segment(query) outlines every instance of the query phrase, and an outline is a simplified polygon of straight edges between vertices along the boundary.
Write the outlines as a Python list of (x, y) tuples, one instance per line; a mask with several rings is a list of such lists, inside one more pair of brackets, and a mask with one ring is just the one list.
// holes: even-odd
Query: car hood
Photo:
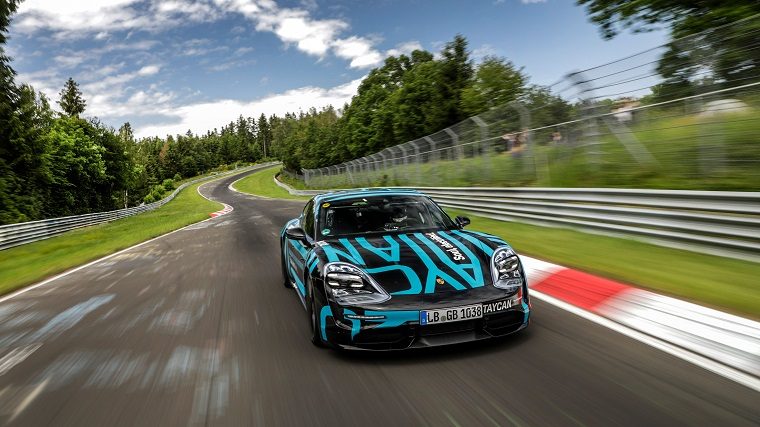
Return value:
[(325, 263), (334, 262), (348, 262), (361, 268), (379, 285), (394, 298), (402, 296), (432, 296), (443, 297), (482, 288), (490, 288), (492, 283), (490, 265), (491, 256), (496, 247), (507, 246), (506, 242), (494, 236), (475, 232), (460, 230), (447, 230), (331, 239), (318, 242), (318, 249)]

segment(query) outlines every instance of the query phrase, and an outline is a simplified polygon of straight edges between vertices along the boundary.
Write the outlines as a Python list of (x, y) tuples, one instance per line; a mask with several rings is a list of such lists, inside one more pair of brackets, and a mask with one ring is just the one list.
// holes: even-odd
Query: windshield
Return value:
[(434, 203), (428, 197), (420, 196), (397, 195), (393, 196), (359, 197), (351, 199), (323, 203), (320, 207), (318, 235), (325, 237), (375, 233), (406, 232), (436, 229), (448, 229), (455, 226), (449, 217)]

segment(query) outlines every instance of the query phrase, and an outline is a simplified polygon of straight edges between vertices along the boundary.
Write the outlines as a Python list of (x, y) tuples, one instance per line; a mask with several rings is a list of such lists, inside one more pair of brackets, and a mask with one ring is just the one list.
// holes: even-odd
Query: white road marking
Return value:
[(36, 343), (21, 347), (15, 348), (0, 359), (0, 376), (5, 374), (18, 364), (22, 362), (43, 345), (42, 343)]
[(715, 361), (698, 355), (664, 341), (622, 325), (599, 315), (592, 313), (540, 292), (532, 290), (531, 296), (590, 321), (669, 354), (697, 366), (745, 386), (760, 393), (760, 379), (735, 369), (726, 366)]

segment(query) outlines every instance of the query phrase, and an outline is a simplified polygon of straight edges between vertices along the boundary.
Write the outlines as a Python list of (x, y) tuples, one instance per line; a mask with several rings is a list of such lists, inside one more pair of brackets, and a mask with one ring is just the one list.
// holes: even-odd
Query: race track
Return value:
[(0, 302), (0, 425), (293, 425), (412, 426), (479, 425), (550, 426), (555, 425), (628, 426), (725, 426), (760, 425), (759, 393), (536, 299), (531, 325), (525, 332), (502, 340), (414, 352), (349, 354), (315, 348), (308, 340), (308, 319), (294, 291), (283, 288), (279, 262), (279, 228), (302, 209), (303, 202), (260, 199), (230, 191), (227, 186), (240, 175), (203, 185), (200, 191), (235, 208), (231, 213), (192, 226), (124, 252), (49, 283)]

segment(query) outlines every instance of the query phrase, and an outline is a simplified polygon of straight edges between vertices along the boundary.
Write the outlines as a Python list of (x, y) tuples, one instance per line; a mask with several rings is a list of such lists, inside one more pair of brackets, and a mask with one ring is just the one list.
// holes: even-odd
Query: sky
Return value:
[(488, 55), (504, 57), (525, 70), (533, 84), (551, 85), (569, 72), (590, 67), (664, 43), (668, 35), (662, 31), (640, 34), (625, 33), (610, 41), (602, 40), (597, 27), (590, 23), (583, 9), (570, 0), (486, 0), (482, 1), (418, 0), (81, 0), (25, 0), (14, 17), (7, 49), (19, 83), (28, 83), (55, 101), (66, 79), (72, 76), (79, 84), (87, 103), (86, 116), (96, 116), (103, 122), (116, 128), (129, 121), (138, 137), (163, 136), (187, 132), (204, 133), (242, 116), (277, 115), (331, 104), (339, 108), (353, 97), (362, 78), (386, 57), (423, 49), (436, 53), (459, 32), (467, 38), (475, 62)]

